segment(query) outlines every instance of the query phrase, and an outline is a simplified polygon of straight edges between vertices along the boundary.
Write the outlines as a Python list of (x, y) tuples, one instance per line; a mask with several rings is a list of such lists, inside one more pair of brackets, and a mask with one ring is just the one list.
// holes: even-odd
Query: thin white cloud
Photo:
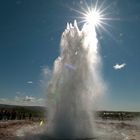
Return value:
[(27, 81), (28, 84), (33, 84), (33, 81)]
[(119, 70), (125, 67), (127, 65), (124, 63), (120, 64), (117, 64), (112, 67), (116, 70)]
[(27, 96), (23, 97), (15, 96), (15, 99), (1, 98), (0, 99), (0, 104), (14, 105), (27, 106), (44, 106), (45, 104), (45, 99), (41, 98), (36, 98), (32, 96)]
[(25, 99), (24, 97), (23, 101), (34, 102), (35, 101), (35, 97), (29, 96), (25, 96)]

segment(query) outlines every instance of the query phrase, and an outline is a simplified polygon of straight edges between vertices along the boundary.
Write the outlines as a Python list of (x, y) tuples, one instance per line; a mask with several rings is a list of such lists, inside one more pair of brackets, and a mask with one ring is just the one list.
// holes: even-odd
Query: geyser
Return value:
[(90, 25), (86, 23), (80, 31), (75, 20), (74, 25), (71, 24), (67, 24), (67, 27), (63, 33), (61, 38), (60, 49), (60, 56), (55, 60), (53, 69), (52, 78), (48, 85), (47, 96), (47, 127), (46, 131), (47, 135), (55, 139), (64, 139), (91, 138), (95, 137), (95, 132), (94, 117), (93, 113), (94, 109), (94, 102), (96, 102), (97, 98), (104, 90), (104, 86), (100, 71), (101, 69), (101, 61), (100, 56), (98, 52), (98, 41), (96, 35), (95, 26)]

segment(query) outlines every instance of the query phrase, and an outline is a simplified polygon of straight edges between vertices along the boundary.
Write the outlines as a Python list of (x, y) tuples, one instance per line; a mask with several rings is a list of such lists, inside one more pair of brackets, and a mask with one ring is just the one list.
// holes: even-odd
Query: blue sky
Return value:
[[(28, 98), (32, 96), (33, 98), (40, 99), (45, 98), (44, 87), (41, 85), (44, 78), (42, 70), (47, 66), (50, 69), (52, 69), (54, 60), (59, 56), (59, 46), (62, 32), (64, 31), (67, 22), (73, 22), (75, 18), (80, 23), (79, 14), (72, 10), (73, 8), (79, 10), (86, 5), (82, 0), (9, 0), (1, 0), (0, 3), (0, 98), (5, 101), (13, 100), (18, 97)], [(100, 47), (100, 51), (103, 63), (103, 70), (102, 70), (104, 78), (108, 86), (108, 90), (105, 96), (106, 98), (103, 104), (105, 109), (120, 110), (125, 110), (140, 111), (140, 72), (140, 33), (140, 0), (107, 0), (103, 3), (105, 7), (109, 6), (105, 13), (114, 20), (106, 21), (109, 26), (105, 26), (109, 34), (101, 29), (97, 30)], [(113, 68), (117, 64), (126, 64), (125, 66), (119, 69)], [(85, 1), (90, 5), (91, 0)], [(78, 23), (80, 27), (84, 24)], [(103, 1), (99, 0), (99, 4)], [(94, 0), (91, 1), (94, 5)]]

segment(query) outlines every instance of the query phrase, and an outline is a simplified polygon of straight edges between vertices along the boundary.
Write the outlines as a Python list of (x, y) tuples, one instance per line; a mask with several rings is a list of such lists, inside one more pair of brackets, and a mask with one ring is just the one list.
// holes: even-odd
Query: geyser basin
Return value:
[(104, 89), (104, 85), (102, 81), (102, 78), (100, 73), (101, 65), (100, 57), (98, 51), (98, 40), (97, 42), (95, 27), (87, 24), (84, 25), (81, 31), (78, 28), (76, 21), (75, 20), (74, 25), (70, 24), (67, 24), (67, 27), (63, 33), (61, 38), (60, 51), (60, 56), (55, 60), (54, 65), (53, 73), (51, 81), (49, 82), (47, 94), (47, 107), (48, 111), (47, 122), (47, 127), (46, 131), (47, 135), (51, 137), (51, 138), (62, 139), (66, 138), (71, 139), (76, 139), (91, 138), (95, 137), (95, 132), (94, 117), (93, 113), (94, 109), (94, 103), (98, 96), (102, 93)]

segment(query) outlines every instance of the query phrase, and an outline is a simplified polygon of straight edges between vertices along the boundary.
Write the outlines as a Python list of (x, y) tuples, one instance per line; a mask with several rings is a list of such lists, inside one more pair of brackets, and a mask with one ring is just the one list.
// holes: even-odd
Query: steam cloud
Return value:
[(60, 56), (55, 60), (52, 74), (52, 78), (48, 85), (47, 96), (47, 110), (48, 114), (47, 119), (47, 130), (46, 132), (48, 136), (55, 138), (70, 138), (68, 139), (75, 138), (92, 138), (95, 136), (94, 131), (95, 133), (94, 117), (93, 116), (94, 106), (97, 99), (105, 90), (105, 85), (102, 78), (101, 71), (101, 59), (98, 50), (98, 41), (96, 35), (95, 27), (85, 24), (81, 31), (78, 28), (76, 21), (75, 20), (74, 25), (68, 23), (66, 28), (62, 35), (60, 47)]

